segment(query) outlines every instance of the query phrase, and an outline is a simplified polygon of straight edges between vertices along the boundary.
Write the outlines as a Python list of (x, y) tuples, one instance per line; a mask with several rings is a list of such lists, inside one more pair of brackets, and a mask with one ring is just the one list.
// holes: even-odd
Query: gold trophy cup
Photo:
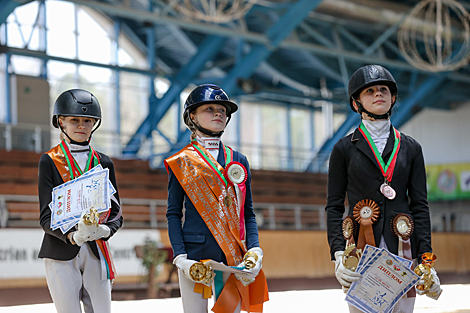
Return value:
[(99, 215), (96, 209), (92, 207), (89, 212), (85, 213), (82, 218), (84, 223), (84, 224), (88, 226), (93, 225), (96, 227), (98, 227), (99, 221)]
[(431, 270), (434, 266), (434, 263), (437, 257), (434, 253), (424, 253), (422, 256), (423, 263), (418, 265), (415, 269), (414, 272), (424, 280), (424, 285), (417, 285), (416, 288), (420, 290), (425, 290), (428, 292), (429, 296), (437, 300), (441, 293), (442, 293), (442, 289), (436, 292), (432, 292), (427, 291), (432, 287), (433, 283), (433, 276)]
[(424, 285), (419, 285), (416, 287), (420, 290), (427, 290), (432, 286), (433, 282), (433, 277), (431, 273), (431, 269), (434, 265), (434, 261), (435, 261), (437, 257), (432, 253), (425, 253), (422, 255), (423, 263), (418, 265), (414, 270), (417, 275), (421, 277), (424, 281)]

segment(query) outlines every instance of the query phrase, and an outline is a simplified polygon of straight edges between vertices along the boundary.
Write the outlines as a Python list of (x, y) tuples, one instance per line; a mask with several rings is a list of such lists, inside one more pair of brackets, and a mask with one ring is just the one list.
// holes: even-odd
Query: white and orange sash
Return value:
[[(82, 171), (74, 159), (65, 141), (60, 142), (62, 143), (49, 150), (47, 153), (53, 161), (64, 183), (76, 178), (83, 174)], [(107, 241), (100, 239), (95, 241), (105, 259), (107, 274), (107, 278), (113, 280), (116, 276), (116, 272), (110, 249)], [(100, 163), (98, 153), (90, 146), (90, 152), (85, 172)], [(100, 223), (106, 222), (111, 210), (108, 210), (107, 212), (100, 215)]]
[[(240, 222), (238, 210), (239, 205), (236, 193), (233, 185), (229, 184), (223, 176), (224, 169), (197, 141), (193, 141), (176, 154), (165, 160), (165, 166), (170, 168), (216, 240), (226, 257), (229, 266), (236, 266), (241, 263), (247, 250), (246, 246), (240, 235)], [(246, 287), (232, 275), (226, 283), (212, 310), (217, 313), (233, 312), (241, 300), (242, 302), (242, 309), (249, 312), (262, 312), (264, 302), (268, 300), (268, 291), (265, 276), (262, 269), (254, 282)], [(226, 201), (227, 195), (232, 200)]]

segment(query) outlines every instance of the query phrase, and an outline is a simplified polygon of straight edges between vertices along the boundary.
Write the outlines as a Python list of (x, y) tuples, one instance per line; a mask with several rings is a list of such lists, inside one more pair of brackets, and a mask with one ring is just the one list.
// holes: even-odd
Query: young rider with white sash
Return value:
[[(264, 302), (268, 300), (268, 290), (262, 267), (263, 251), (259, 246), (258, 231), (251, 196), (251, 176), (247, 157), (223, 144), (220, 138), (232, 115), (238, 108), (221, 88), (215, 85), (206, 84), (196, 87), (189, 95), (184, 106), (184, 122), (192, 132), (190, 143), (176, 154), (164, 161), (169, 174), (167, 219), (169, 236), (175, 257), (173, 262), (178, 268), (180, 288), (185, 313), (206, 313), (208, 309), (208, 299), (214, 294), (215, 304), (211, 311), (218, 313), (228, 313), (244, 311), (253, 312), (262, 312)], [(213, 260), (229, 266), (244, 267), (249, 271), (242, 274), (214, 271), (203, 263), (207, 260)]]
[[(91, 135), (99, 126), (101, 122), (101, 110), (97, 99), (87, 91), (79, 89), (73, 89), (64, 92), (58, 97), (54, 105), (52, 122), (53, 126), (61, 129), (61, 143), (42, 155), (39, 162), (39, 175), (38, 184), (40, 208), (40, 223), (45, 233), (39, 253), (39, 258), (44, 258), (46, 278), (49, 290), (58, 313), (81, 313), (81, 300), (86, 313), (98, 312), (103, 313), (111, 313), (111, 283), (115, 276), (115, 271), (107, 241), (123, 224), (113, 164), (109, 157), (94, 150), (90, 145)], [(109, 169), (109, 178), (117, 192), (111, 198), (111, 209), (106, 213), (101, 214), (98, 228), (94, 225), (87, 225), (81, 220), (75, 228), (64, 234), (60, 229), (51, 230), (51, 211), (49, 205), (53, 188), (78, 177), (98, 164)]]
[[(332, 261), (336, 262), (335, 273), (338, 280), (344, 288), (349, 288), (352, 282), (359, 280), (361, 275), (344, 266), (342, 260), (343, 254), (351, 252), (345, 244), (357, 243), (357, 249), (363, 249), (366, 244), (386, 249), (396, 255), (421, 263), (423, 253), (432, 252), (430, 219), (427, 198), (425, 165), (421, 145), (412, 138), (396, 130), (391, 124), (390, 119), (391, 111), (397, 99), (397, 85), (394, 78), (388, 70), (378, 65), (369, 65), (360, 68), (353, 74), (349, 82), (348, 92), (351, 109), (361, 115), (361, 125), (351, 134), (339, 140), (335, 145), (330, 157), (328, 177), (327, 219), (328, 237)], [(415, 297), (415, 287), (395, 305), (393, 312), (413, 312)], [(416, 288), (416, 292), (437, 299), (440, 293), (440, 283), (436, 271), (432, 269), (433, 278), (432, 287), (425, 292)], [(347, 194), (349, 206), (348, 216), (343, 220), (345, 195)], [(350, 312), (362, 312), (356, 308), (350, 305)], [(417, 285), (423, 285), (424, 281), (420, 280)]]

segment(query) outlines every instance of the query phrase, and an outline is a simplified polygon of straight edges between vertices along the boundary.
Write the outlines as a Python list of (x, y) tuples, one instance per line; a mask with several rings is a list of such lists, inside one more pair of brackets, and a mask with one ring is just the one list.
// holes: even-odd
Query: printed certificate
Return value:
[(393, 307), (407, 291), (415, 285), (421, 279), (407, 266), (410, 264), (404, 264), (394, 255), (387, 250), (374, 248), (369, 246), (364, 249), (367, 254), (361, 265), (358, 272), (362, 274), (362, 278), (358, 281), (352, 284), (346, 296), (346, 301), (363, 311), (369, 313), (379, 312), (380, 313), (387, 313), (392, 311)]
[(70, 225), (74, 226), (79, 220), (83, 211), (93, 207), (100, 213), (107, 211), (111, 205), (109, 189), (109, 169), (100, 169), (87, 172), (87, 175), (83, 175), (75, 179), (55, 187), (52, 192), (52, 201), (50, 205), (51, 211), (51, 229), (57, 229), (64, 225)]

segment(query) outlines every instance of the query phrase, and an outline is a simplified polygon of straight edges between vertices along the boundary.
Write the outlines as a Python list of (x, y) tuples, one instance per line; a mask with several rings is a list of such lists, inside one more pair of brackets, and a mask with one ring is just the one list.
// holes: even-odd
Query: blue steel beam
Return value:
[(259, 63), (271, 55), (280, 44), (308, 15), (322, 0), (299, 0), (289, 8), (289, 11), (285, 14), (266, 32), (266, 36), (270, 42), (266, 45), (262, 44), (257, 44), (253, 45), (251, 52), (238, 62), (222, 82), (222, 86), (225, 91), (230, 94), (234, 89), (238, 78), (248, 78), (253, 74)]
[[(447, 72), (437, 76), (433, 76), (429, 78), (423, 83), (404, 101), (397, 106), (397, 112), (392, 116), (391, 120), (394, 127), (399, 128), (414, 115), (412, 111), (422, 99), (431, 92), (433, 92), (446, 78), (450, 74)], [(319, 150), (316, 156), (312, 160), (306, 170), (307, 171), (319, 171), (324, 165), (337, 141), (346, 135), (349, 130), (355, 125), (359, 125), (360, 121), (359, 114), (351, 111), (351, 112), (343, 124), (330, 139), (327, 140)]]
[(406, 100), (399, 104), (398, 109), (396, 114), (392, 115), (391, 120), (394, 127), (399, 128), (405, 124), (413, 115), (413, 109), (417, 106), (420, 101), (426, 97), (429, 93), (434, 92), (439, 85), (446, 79), (450, 72), (446, 72), (439, 75), (430, 77), (415, 90)]
[(356, 125), (360, 125), (360, 118), (359, 114), (351, 111), (343, 123), (330, 139), (327, 140), (318, 151), (316, 155), (309, 164), (306, 169), (306, 171), (319, 171), (329, 157), (329, 155), (337, 141), (346, 135), (350, 129)]
[(191, 133), (189, 129), (185, 128), (187, 129), (184, 129), (179, 131), (177, 139), (175, 143), (173, 143), (169, 151), (162, 154), (163, 156), (161, 164), (156, 167), (163, 167), (163, 161), (180, 150), (189, 143), (189, 138)]
[[(221, 83), (221, 87), (229, 94), (235, 89), (237, 80), (239, 78), (249, 78), (253, 73), (261, 61), (265, 60), (298, 25), (308, 14), (312, 10), (322, 1), (320, 0), (300, 0), (291, 7), (288, 12), (284, 15), (266, 32), (266, 36), (269, 40), (269, 45), (258, 44), (254, 45), (250, 53), (236, 63), (234, 67)], [(179, 140), (187, 141), (187, 137), (188, 131), (184, 132), (180, 132), (178, 140), (167, 155), (169, 155), (179, 147), (180, 147), (182, 142)]]
[(34, 1), (32, 0), (0, 0), (0, 24), (1, 24), (5, 23), (9, 15), (13, 12), (15, 8), (22, 5)]
[(188, 63), (183, 67), (172, 81), (172, 83), (170, 87), (163, 97), (154, 105), (150, 108), (148, 116), (145, 119), (127, 144), (123, 151), (123, 156), (135, 156), (140, 148), (143, 138), (148, 138), (157, 125), (168, 110), (175, 101), (175, 100), (189, 83), (194, 76), (201, 71), (207, 61), (213, 58), (221, 48), (226, 38), (215, 36), (208, 36), (200, 46), (198, 51)]

